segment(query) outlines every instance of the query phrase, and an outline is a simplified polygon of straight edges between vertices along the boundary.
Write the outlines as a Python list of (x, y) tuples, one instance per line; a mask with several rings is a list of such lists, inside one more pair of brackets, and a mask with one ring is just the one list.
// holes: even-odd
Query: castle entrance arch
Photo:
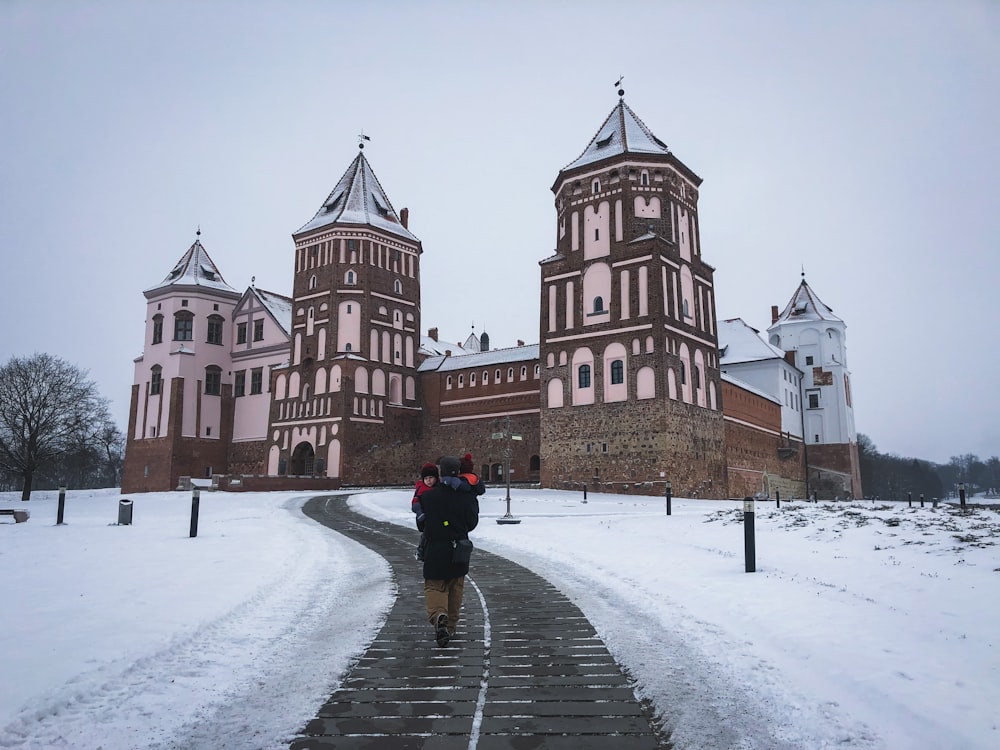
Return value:
[(313, 475), (315, 466), (315, 453), (311, 444), (307, 442), (302, 442), (297, 445), (292, 454), (289, 467), (289, 474), (301, 476), (304, 475)]

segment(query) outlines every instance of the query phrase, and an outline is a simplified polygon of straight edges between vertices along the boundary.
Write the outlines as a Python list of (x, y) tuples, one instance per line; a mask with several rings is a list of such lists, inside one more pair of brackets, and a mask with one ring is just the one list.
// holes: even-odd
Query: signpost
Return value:
[(518, 524), (522, 521), (511, 514), (510, 480), (511, 471), (510, 466), (512, 454), (511, 440), (523, 440), (523, 435), (512, 433), (509, 414), (502, 422), (503, 431), (492, 432), (492, 439), (505, 441), (503, 445), (504, 468), (506, 485), (506, 514), (502, 517), (497, 519), (498, 524)]

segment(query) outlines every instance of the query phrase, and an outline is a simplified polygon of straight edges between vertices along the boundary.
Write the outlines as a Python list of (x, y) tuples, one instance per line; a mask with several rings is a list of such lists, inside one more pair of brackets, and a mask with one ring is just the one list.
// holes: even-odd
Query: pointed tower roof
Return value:
[(311, 220), (293, 234), (297, 235), (334, 224), (345, 224), (368, 225), (415, 242), (420, 242), (402, 223), (363, 153), (359, 152), (337, 184)]
[(783, 311), (769, 329), (783, 323), (809, 321), (833, 321), (843, 323), (841, 319), (833, 314), (832, 309), (822, 302), (808, 284), (803, 276), (802, 281)]
[(154, 293), (172, 287), (193, 286), (211, 290), (227, 292), (239, 296), (237, 291), (225, 282), (218, 268), (201, 243), (199, 230), (199, 237), (177, 262), (164, 280), (158, 284), (146, 290), (144, 294), (148, 297)]
[(561, 171), (565, 171), (590, 164), (607, 158), (628, 153), (669, 155), (671, 153), (667, 145), (653, 134), (624, 101), (620, 99), (617, 105), (608, 116), (582, 154)]

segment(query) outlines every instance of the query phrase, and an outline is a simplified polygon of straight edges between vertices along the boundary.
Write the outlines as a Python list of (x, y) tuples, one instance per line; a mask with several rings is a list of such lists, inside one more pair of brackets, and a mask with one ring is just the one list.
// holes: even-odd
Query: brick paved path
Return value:
[(622, 672), (581, 611), (544, 579), (504, 558), (476, 549), (466, 582), (463, 611), (457, 634), (446, 649), (437, 647), (425, 613), (420, 565), (413, 557), (418, 532), (374, 520), (349, 510), (344, 495), (312, 498), (304, 507), (305, 514), (373, 549), (390, 563), (397, 588), (396, 600), (381, 631), (332, 696), (291, 744), (293, 750), (328, 748), (390, 750), (426, 748), (436, 750), (652, 750), (671, 746), (656, 734)]

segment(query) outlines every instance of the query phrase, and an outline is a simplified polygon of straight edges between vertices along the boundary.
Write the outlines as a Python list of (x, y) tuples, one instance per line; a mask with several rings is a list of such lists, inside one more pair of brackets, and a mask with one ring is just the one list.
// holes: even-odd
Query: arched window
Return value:
[(221, 395), (221, 368), (217, 366), (211, 365), (205, 368), (205, 394), (210, 395)]
[(578, 373), (578, 388), (587, 388), (591, 387), (591, 367), (588, 363), (580, 366)]
[(156, 314), (153, 318), (152, 344), (157, 344), (162, 343), (163, 337), (163, 321), (164, 319), (162, 314)]
[(624, 364), (622, 360), (614, 360), (611, 364), (611, 384), (622, 384), (624, 381)]
[(592, 183), (592, 192), (595, 194), (599, 193), (601, 189), (601, 184), (599, 179), (595, 179)]
[(394, 282), (394, 290), (396, 294), (402, 294), (402, 285), (400, 280), (396, 279)]
[(159, 365), (155, 365), (151, 368), (150, 389), (150, 395), (159, 395), (162, 391), (162, 367)]
[(189, 311), (182, 311), (175, 314), (174, 337), (174, 341), (191, 341), (193, 338), (193, 323), (194, 315)]
[(604, 307), (603, 298), (600, 296), (595, 296), (593, 303), (593, 313), (599, 313), (604, 311)]
[(649, 174), (647, 170), (642, 170), (640, 174), (640, 186), (649, 186)]
[(315, 275), (311, 276), (308, 287), (310, 291), (316, 289), (317, 285), (317, 277)]
[(356, 275), (353, 270), (349, 270), (346, 274), (345, 279), (345, 283), (348, 285), (355, 285), (356, 281)]
[(687, 382), (686, 363), (682, 360), (680, 364), (680, 381), (682, 385), (685, 385)]

